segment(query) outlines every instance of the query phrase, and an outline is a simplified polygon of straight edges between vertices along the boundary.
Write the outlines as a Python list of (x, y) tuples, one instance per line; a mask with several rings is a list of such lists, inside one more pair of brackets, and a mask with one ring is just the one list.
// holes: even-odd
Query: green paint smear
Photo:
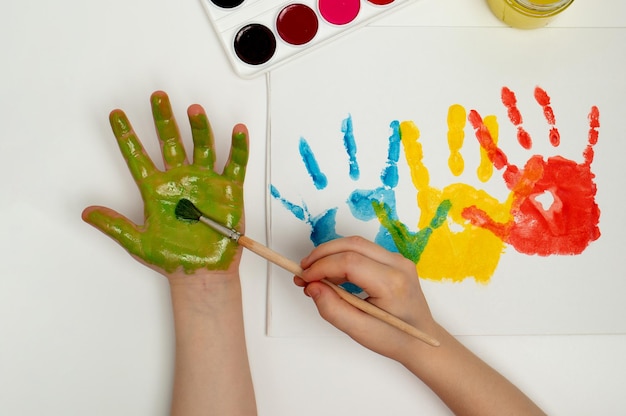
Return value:
[(417, 264), (418, 263), (432, 233), (436, 229), (444, 224), (451, 208), (451, 202), (448, 200), (443, 200), (439, 205), (433, 218), (428, 226), (417, 232), (411, 232), (406, 225), (399, 220), (392, 218), (392, 213), (391, 209), (387, 204), (377, 201), (373, 201), (372, 205), (377, 217), (382, 225), (388, 230), (399, 252), (405, 257)]
[(237, 244), (201, 223), (190, 223), (177, 220), (174, 210), (181, 197), (189, 199), (205, 214), (230, 228), (237, 228), (241, 220), (243, 211), (243, 192), (241, 186), (235, 186), (224, 178), (205, 170), (198, 172), (198, 168), (192, 165), (165, 172), (158, 181), (147, 181), (142, 186), (142, 191), (153, 197), (145, 201), (146, 217), (140, 245), (143, 252), (143, 258), (150, 263), (158, 265), (170, 273), (180, 266), (188, 273), (201, 268), (224, 270), (228, 268), (237, 250)]
[(157, 266), (169, 273), (181, 268), (188, 274), (202, 268), (213, 270), (227, 270), (237, 251), (237, 244), (199, 222), (192, 223), (178, 220), (174, 213), (176, 205), (181, 198), (188, 198), (206, 214), (230, 228), (237, 229), (242, 218), (243, 208), (242, 186), (234, 186), (219, 176), (205, 171), (191, 174), (197, 168), (193, 166), (185, 166), (173, 171), (163, 172), (158, 179), (153, 175), (140, 185), (145, 201), (145, 220), (143, 225), (139, 226), (122, 217), (110, 218), (97, 211), (91, 213), (89, 220), (122, 245), (128, 252), (150, 264)]

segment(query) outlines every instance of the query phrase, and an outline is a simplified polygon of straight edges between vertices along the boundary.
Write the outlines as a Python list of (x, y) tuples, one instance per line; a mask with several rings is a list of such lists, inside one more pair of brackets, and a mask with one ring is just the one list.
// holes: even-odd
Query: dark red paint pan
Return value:
[(289, 3), (279, 0), (202, 0), (206, 10), (234, 68), (239, 75), (246, 78), (261, 74), (313, 48), (338, 37), (403, 5), (408, 4), (411, 0), (307, 0)]

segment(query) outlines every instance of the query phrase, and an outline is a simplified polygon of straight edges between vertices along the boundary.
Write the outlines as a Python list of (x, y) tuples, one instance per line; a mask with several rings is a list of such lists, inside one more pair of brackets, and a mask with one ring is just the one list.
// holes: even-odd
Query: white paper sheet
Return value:
[[(495, 115), (499, 125), (499, 145), (511, 163), (522, 168), (532, 155), (559, 156), (581, 163), (588, 141), (590, 108), (597, 105), (600, 115), (599, 139), (591, 167), (597, 189), (595, 200), (601, 211), (599, 226), (601, 235), (579, 254), (542, 256), (523, 254), (507, 243), (488, 284), (479, 284), (471, 277), (458, 282), (421, 279), (434, 316), (456, 334), (571, 334), (622, 333), (626, 331), (626, 269), (623, 258), (626, 221), (624, 213), (626, 180), (621, 171), (626, 148), (623, 138), (626, 56), (622, 51), (626, 36), (625, 29), (575, 29), (557, 28), (529, 31), (498, 28), (370, 27), (271, 73), (270, 183), (286, 201), (308, 209), (311, 217), (337, 206), (336, 229), (338, 235), (358, 234), (373, 240), (380, 226), (376, 218), (367, 222), (356, 220), (345, 201), (355, 189), (375, 189), (382, 186), (380, 174), (388, 160), (389, 138), (392, 133), (390, 122), (412, 120), (418, 128), (431, 186), (440, 190), (453, 183), (467, 184), (503, 201), (509, 194), (500, 170), (485, 183), (476, 178), (480, 147), (469, 122), (464, 128), (465, 138), (461, 150), (466, 166), (461, 176), (453, 176), (448, 165), (447, 116), (450, 105), (459, 103), (468, 113), (474, 109), (483, 116)], [(268, 333), (273, 336), (315, 336), (334, 335), (338, 332), (319, 317), (313, 305), (291, 281), (290, 274), (272, 266), (269, 279)], [(279, 200), (270, 195), (268, 219), (272, 248), (297, 261), (313, 248), (310, 225), (294, 216)], [(414, 232), (421, 212), (416, 203), (416, 191), (401, 147), (398, 163), (399, 182), (394, 188), (398, 216)], [(510, 121), (500, 95), (504, 86), (515, 93), (524, 128), (534, 140), (531, 150), (523, 149), (516, 140), (517, 127)], [(557, 148), (550, 145), (548, 138), (551, 127), (533, 94), (537, 85), (549, 94), (561, 140)], [(342, 121), (351, 118), (361, 177), (356, 181), (349, 178), (349, 157), (343, 143)], [(305, 167), (298, 149), (301, 138), (305, 139), (329, 185), (319, 191)], [(301, 76), (316, 68), (313, 78)]]

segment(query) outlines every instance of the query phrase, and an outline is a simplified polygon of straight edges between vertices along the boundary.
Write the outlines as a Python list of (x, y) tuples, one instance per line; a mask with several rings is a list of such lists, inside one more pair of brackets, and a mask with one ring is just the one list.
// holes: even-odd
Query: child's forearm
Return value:
[(440, 347), (432, 348), (415, 341), (413, 346), (406, 348), (400, 362), (432, 389), (453, 412), (456, 416), (463, 415), (497, 416), (504, 415), (546, 415), (543, 411), (532, 402), (527, 396), (500, 374), (465, 347), (438, 324), (434, 334), (441, 343)]
[(256, 415), (256, 407), (245, 341), (240, 284), (238, 276), (213, 276), (209, 273), (205, 276), (191, 276), (183, 283), (170, 280), (176, 339), (175, 371), (171, 415)]

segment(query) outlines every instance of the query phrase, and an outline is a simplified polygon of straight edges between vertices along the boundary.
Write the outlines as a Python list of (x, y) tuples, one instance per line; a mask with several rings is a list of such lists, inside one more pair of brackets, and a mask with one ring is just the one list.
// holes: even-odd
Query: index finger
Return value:
[(410, 121), (405, 121), (400, 124), (400, 135), (405, 154), (406, 159), (410, 169), (412, 181), (417, 190), (422, 190), (429, 187), (429, 172), (423, 161), (423, 149), (421, 143), (419, 142), (420, 132), (416, 125)]
[(415, 273), (415, 264), (397, 253), (392, 253), (377, 245), (360, 237), (349, 237), (331, 241), (317, 247), (302, 263), (304, 270), (302, 277), (305, 281), (310, 282), (326, 278), (331, 281), (338, 284), (347, 280), (357, 285), (374, 298), (379, 297), (395, 286), (389, 284), (402, 274)]
[(304, 281), (308, 283), (319, 281), (329, 281), (349, 292), (356, 295), (364, 291), (366, 296), (374, 298), (382, 297), (385, 292), (384, 277), (389, 276), (391, 269), (389, 266), (376, 262), (369, 258), (360, 254), (352, 252), (344, 252), (327, 256), (320, 259), (303, 271), (301, 276)]
[(313, 249), (310, 254), (301, 261), (301, 265), (304, 269), (308, 268), (311, 264), (323, 257), (338, 253), (352, 251), (370, 258), (375, 261), (388, 265), (396, 265), (399, 260), (405, 258), (398, 254), (390, 252), (377, 244), (359, 236), (352, 236), (350, 237), (338, 238), (322, 244)]

